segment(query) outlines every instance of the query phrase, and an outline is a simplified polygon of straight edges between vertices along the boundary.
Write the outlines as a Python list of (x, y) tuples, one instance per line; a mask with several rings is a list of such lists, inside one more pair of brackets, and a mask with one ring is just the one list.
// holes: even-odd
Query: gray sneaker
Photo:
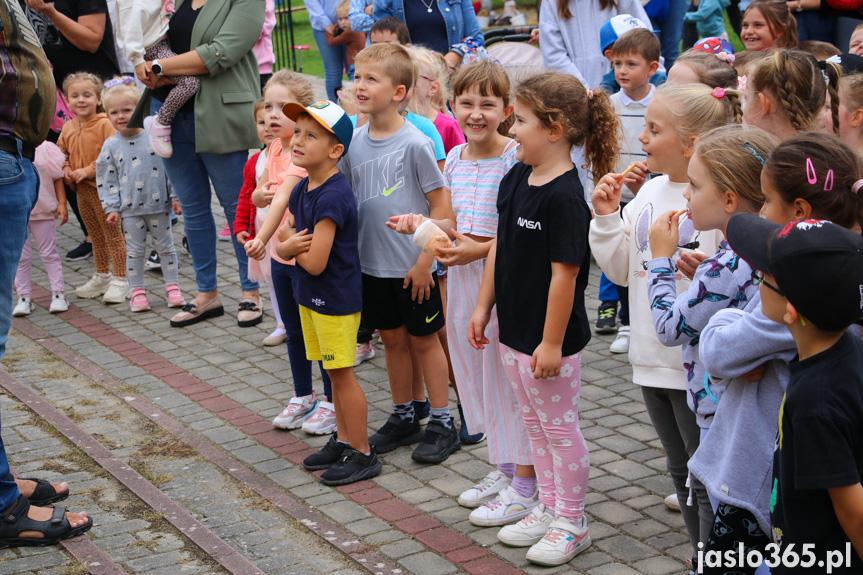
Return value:
[(130, 284), (126, 278), (113, 278), (110, 283), (108, 288), (104, 295), (103, 300), (104, 303), (121, 303), (126, 301), (130, 295)]
[(100, 296), (106, 293), (113, 278), (111, 275), (105, 277), (95, 274), (90, 280), (80, 287), (76, 288), (75, 292), (78, 297), (86, 299), (92, 299)]

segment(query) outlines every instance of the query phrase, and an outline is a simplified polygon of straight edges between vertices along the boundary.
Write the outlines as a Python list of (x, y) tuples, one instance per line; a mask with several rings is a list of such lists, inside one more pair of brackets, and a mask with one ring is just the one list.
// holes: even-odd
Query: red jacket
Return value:
[(251, 235), (248, 239), (253, 239), (256, 234), (255, 226), (256, 208), (251, 199), (252, 192), (256, 189), (257, 184), (256, 171), (256, 166), (260, 152), (258, 152), (251, 157), (246, 163), (243, 170), (243, 184), (240, 192), (233, 225), (233, 233), (235, 236), (241, 232), (247, 232)]

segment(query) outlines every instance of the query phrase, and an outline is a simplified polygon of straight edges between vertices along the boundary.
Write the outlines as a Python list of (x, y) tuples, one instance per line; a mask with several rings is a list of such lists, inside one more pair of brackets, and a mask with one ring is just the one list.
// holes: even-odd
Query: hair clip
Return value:
[(738, 76), (738, 85), (737, 87), (738, 91), (745, 91), (747, 87), (747, 77), (748, 76), (744, 75), (742, 76)]
[(594, 92), (592, 89), (588, 89), (587, 92), (587, 98), (588, 100), (592, 100), (594, 96)]
[(863, 179), (859, 180), (857, 180), (852, 186), (851, 190), (853, 194), (858, 194), (861, 188), (863, 188)]
[(126, 76), (121, 78), (115, 78), (107, 81), (104, 85), (106, 89), (109, 89), (119, 85), (129, 85), (134, 84), (134, 80), (131, 76)]
[(832, 169), (828, 169), (827, 177), (826, 177), (824, 186), (823, 191), (831, 191), (833, 188), (833, 183), (834, 177), (833, 179), (834, 174)]
[[(811, 159), (807, 157), (806, 162), (806, 170), (807, 180), (809, 184), (817, 184), (817, 175)], [(832, 168), (828, 170), (824, 185), (823, 191), (831, 191), (833, 188), (834, 176)]]
[[(754, 147), (748, 142), (744, 142), (743, 147), (751, 151), (754, 156), (758, 159), (760, 160), (762, 166), (765, 164), (764, 160), (762, 156), (758, 154), (758, 153)], [(863, 180), (861, 180), (861, 183), (863, 183)]]
[(715, 87), (717, 88), (714, 88), (711, 94), (715, 98), (719, 99), (723, 98), (726, 94), (724, 88), (720, 87)]

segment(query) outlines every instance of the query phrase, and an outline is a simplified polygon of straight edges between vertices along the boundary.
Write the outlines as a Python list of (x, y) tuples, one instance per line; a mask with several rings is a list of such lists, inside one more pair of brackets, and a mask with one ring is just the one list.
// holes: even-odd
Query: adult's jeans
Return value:
[(680, 45), (683, 27), (683, 18), (688, 6), (687, 0), (669, 0), (669, 6), (665, 21), (658, 21), (654, 23), (654, 27), (659, 27), (660, 31), (659, 35), (661, 47), (661, 54), (664, 59), (664, 63), (666, 70), (670, 70), (680, 53)]
[(312, 29), (314, 38), (320, 53), (323, 60), (325, 76), (325, 87), (328, 98), (332, 101), (339, 101), (335, 92), (336, 88), (342, 85), (343, 70), (345, 69), (346, 61), (346, 45), (329, 46), (326, 41), (325, 32), (322, 30)]
[[(193, 112), (179, 112), (171, 123), (172, 157), (163, 159), (166, 172), (182, 207), (185, 230), (192, 259), (198, 292), (211, 292), (217, 290), (217, 230), (211, 207), (211, 183), (230, 226), (234, 220), (240, 190), (242, 186), (242, 173), (249, 153), (245, 150), (223, 154), (209, 153), (197, 153), (195, 149), (195, 121)], [(231, 239), (238, 264), (241, 287), (243, 291), (254, 291), (259, 289), (258, 283), (248, 279), (248, 259), (243, 247), (232, 234)], [(161, 105), (154, 100), (153, 113)]]
[[(12, 305), (12, 288), (23, 247), (28, 235), (28, 225), (29, 217), (38, 197), (39, 177), (31, 161), (20, 154), (21, 141), (18, 141), (19, 153), (0, 151), (0, 225), (2, 229), (0, 236), (0, 360), (4, 356), (11, 321)], [(10, 470), (5, 448), (0, 434), (0, 512), (9, 508), (20, 496), (16, 482), (5, 480)]]

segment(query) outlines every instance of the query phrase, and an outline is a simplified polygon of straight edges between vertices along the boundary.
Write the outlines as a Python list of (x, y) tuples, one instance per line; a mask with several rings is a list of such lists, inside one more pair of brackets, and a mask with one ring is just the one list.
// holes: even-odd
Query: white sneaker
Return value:
[(586, 516), (582, 516), (577, 522), (562, 517), (554, 520), (543, 538), (529, 549), (526, 555), (527, 560), (540, 565), (555, 566), (567, 563), (590, 546), (591, 540), (589, 535)]
[(90, 280), (80, 287), (76, 288), (75, 292), (78, 297), (86, 299), (91, 299), (103, 295), (108, 289), (113, 276), (109, 275), (105, 277), (95, 274)]
[(65, 296), (62, 292), (53, 292), (52, 297), (51, 303), (49, 309), (49, 313), (58, 313), (68, 311), (69, 307), (68, 301)]
[(617, 354), (628, 353), (630, 345), (630, 326), (621, 326), (618, 331), (615, 341), (609, 346), (609, 352)]
[(331, 434), (335, 431), (337, 426), (334, 408), (334, 404), (329, 402), (321, 401), (311, 417), (302, 424), (302, 430), (306, 433), (316, 435), (326, 435)]
[(504, 544), (515, 547), (529, 547), (539, 542), (545, 535), (554, 520), (554, 514), (548, 511), (543, 503), (539, 503), (528, 516), (524, 518), (516, 524), (504, 526), (497, 534), (498, 539)]
[(490, 500), (502, 490), (510, 485), (511, 479), (498, 470), (493, 470), (475, 485), (461, 494), (458, 499), (459, 505), (469, 508), (476, 508)]
[(673, 511), (680, 512), (681, 510), (677, 494), (675, 493), (668, 496), (664, 499), (664, 503), (666, 507)]
[(110, 283), (104, 295), (103, 300), (104, 303), (120, 303), (124, 302), (129, 298), (131, 289), (128, 280), (125, 278), (116, 278), (110, 279)]
[(28, 315), (33, 312), (34, 306), (30, 297), (24, 296), (20, 296), (16, 305), (12, 312), (12, 317), (20, 317)]
[(517, 522), (528, 515), (539, 504), (537, 491), (531, 498), (526, 498), (519, 495), (511, 485), (505, 488), (492, 499), (470, 513), (469, 520), (472, 524), (480, 526), (501, 526)]
[(311, 417), (317, 406), (317, 401), (313, 395), (308, 396), (292, 398), (282, 413), (272, 420), (273, 426), (283, 429), (296, 429), (301, 427), (302, 423)]

